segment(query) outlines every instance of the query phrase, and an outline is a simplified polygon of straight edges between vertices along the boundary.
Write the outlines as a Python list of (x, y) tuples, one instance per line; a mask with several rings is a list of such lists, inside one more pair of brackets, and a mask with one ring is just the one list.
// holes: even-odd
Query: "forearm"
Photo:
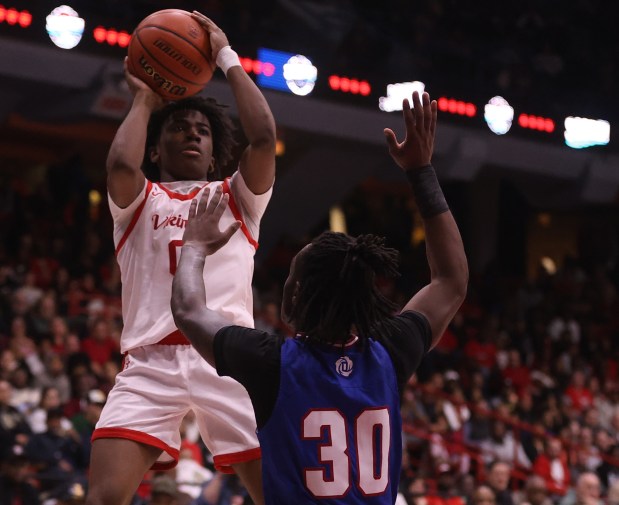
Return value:
[(441, 282), (450, 284), (456, 292), (461, 292), (464, 297), (468, 280), (468, 267), (461, 236), (451, 211), (447, 211), (430, 218), (423, 219), (426, 241), (426, 252), (433, 282)]
[(468, 281), (468, 269), (461, 237), (456, 223), (450, 211), (437, 178), (433, 167), (429, 165), (424, 167), (408, 170), (406, 174), (412, 189), (415, 201), (419, 209), (424, 225), (426, 240), (426, 252), (433, 280), (440, 279), (452, 282), (457, 286)]
[(230, 325), (230, 323), (215, 312), (206, 308), (206, 292), (203, 275), (205, 260), (205, 252), (190, 246), (183, 246), (180, 261), (173, 281), (171, 307), (174, 320), (177, 327), (206, 361), (215, 367), (213, 348), (214, 337), (221, 327)]
[(238, 109), (239, 117), (243, 131), (249, 143), (252, 148), (266, 148), (274, 151), (276, 136), (274, 119), (265, 97), (246, 72), (239, 66), (233, 66), (228, 70), (226, 77), (232, 89)]
[(468, 268), (461, 237), (451, 212), (447, 206), (440, 186), (432, 169), (427, 171), (422, 177), (415, 177), (419, 174), (407, 174), (413, 188), (413, 193), (421, 214), (425, 230), (426, 246), (426, 253), (431, 272), (431, 279), (429, 284), (425, 286), (408, 301), (403, 310), (414, 310), (423, 314), (428, 321), (431, 331), (431, 349), (439, 341), (449, 323), (465, 298), (468, 281)]
[(176, 325), (183, 333), (192, 318), (195, 318), (195, 314), (206, 305), (206, 294), (203, 275), (205, 260), (205, 254), (201, 251), (193, 247), (183, 246), (180, 259), (174, 278), (172, 288), (172, 296), (171, 307)]
[(107, 163), (108, 174), (118, 169), (132, 170), (137, 172), (140, 171), (144, 155), (148, 122), (154, 107), (148, 96), (138, 93), (135, 97), (131, 109), (117, 131), (112, 143), (108, 154)]

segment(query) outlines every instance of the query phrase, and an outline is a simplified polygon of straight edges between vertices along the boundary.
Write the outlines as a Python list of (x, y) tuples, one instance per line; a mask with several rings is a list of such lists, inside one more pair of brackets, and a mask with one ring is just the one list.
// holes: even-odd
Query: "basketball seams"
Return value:
[[(149, 56), (161, 66), (161, 68), (168, 72), (172, 75), (178, 79), (183, 83), (186, 83), (194, 86), (198, 86), (205, 87), (202, 83), (191, 81), (173, 71), (152, 54), (142, 40), (139, 34), (139, 31), (136, 31), (135, 36), (141, 47)], [(174, 33), (173, 31), (169, 33)]]
[(135, 29), (128, 49), (129, 63), (129, 70), (144, 81), (156, 92), (167, 100), (176, 100), (199, 93), (213, 76), (214, 68), (211, 57), (207, 56), (211, 52), (209, 35), (191, 15), (190, 13), (179, 9), (165, 9), (151, 14), (142, 20)]
[[(211, 60), (199, 47), (194, 44), (194, 42), (186, 38), (182, 35), (164, 26), (160, 25), (150, 24), (138, 26), (138, 28), (136, 31), (136, 36), (141, 31), (147, 28), (156, 28), (161, 31), (166, 32), (175, 36), (186, 42), (194, 48), (202, 57), (207, 63)], [(208, 34), (205, 35), (208, 36)]]

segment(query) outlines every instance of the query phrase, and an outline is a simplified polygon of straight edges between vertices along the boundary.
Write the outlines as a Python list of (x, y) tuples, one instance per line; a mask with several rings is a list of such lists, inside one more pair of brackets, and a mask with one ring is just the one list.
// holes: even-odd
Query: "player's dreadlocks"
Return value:
[(174, 112), (197, 110), (206, 116), (210, 123), (213, 141), (213, 155), (215, 162), (216, 177), (220, 178), (221, 169), (231, 160), (233, 155), (232, 151), (236, 143), (233, 135), (234, 125), (224, 110), (226, 106), (218, 103), (214, 99), (197, 96), (193, 96), (181, 100), (170, 102), (160, 109), (153, 112), (149, 120), (147, 131), (146, 150), (142, 165), (142, 169), (147, 179), (157, 183), (160, 179), (159, 167), (150, 160), (150, 151), (158, 142), (164, 123)]
[(361, 235), (355, 238), (342, 233), (325, 232), (312, 241), (303, 259), (300, 278), (300, 285), (292, 315), (297, 331), (304, 333), (311, 339), (334, 343), (334, 338), (347, 339), (354, 325), (360, 338), (379, 337), (384, 322), (394, 311), (395, 305), (381, 294), (375, 283), (376, 275), (397, 276), (398, 252), (385, 246), (383, 238), (372, 235)]

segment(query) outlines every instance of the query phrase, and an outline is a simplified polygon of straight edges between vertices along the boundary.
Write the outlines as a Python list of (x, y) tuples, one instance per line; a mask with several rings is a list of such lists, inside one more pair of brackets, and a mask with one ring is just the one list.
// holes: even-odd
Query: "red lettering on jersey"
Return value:
[(177, 227), (181, 229), (184, 229), (187, 223), (187, 219), (185, 219), (180, 215), (175, 216), (171, 215), (166, 217), (162, 219), (158, 214), (153, 214), (152, 218), (154, 230), (157, 230), (161, 228), (165, 228), (169, 226)]

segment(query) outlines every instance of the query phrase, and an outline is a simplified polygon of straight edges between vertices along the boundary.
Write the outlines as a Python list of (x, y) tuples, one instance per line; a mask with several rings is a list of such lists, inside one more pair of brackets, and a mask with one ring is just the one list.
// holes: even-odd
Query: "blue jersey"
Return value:
[(326, 347), (302, 338), (291, 339), (254, 329), (232, 326), (222, 328), (214, 338), (214, 353), (218, 373), (235, 378), (248, 390), (255, 411), (263, 460), (263, 480), (266, 503), (270, 505), (394, 504), (396, 497), (400, 473), (402, 440), (400, 408), (400, 393), (430, 347), (431, 331), (425, 316), (412, 311), (407, 311), (391, 319), (379, 343), (374, 340), (342, 347)]
[(365, 346), (355, 345), (344, 348), (321, 347), (309, 344), (301, 337), (284, 341), (281, 350), (281, 371), (279, 392), (271, 417), (258, 433), (262, 451), (264, 492), (268, 505), (337, 504), (393, 504), (396, 498), (400, 473), (402, 453), (400, 404), (398, 386), (392, 360), (384, 347), (371, 339)]

